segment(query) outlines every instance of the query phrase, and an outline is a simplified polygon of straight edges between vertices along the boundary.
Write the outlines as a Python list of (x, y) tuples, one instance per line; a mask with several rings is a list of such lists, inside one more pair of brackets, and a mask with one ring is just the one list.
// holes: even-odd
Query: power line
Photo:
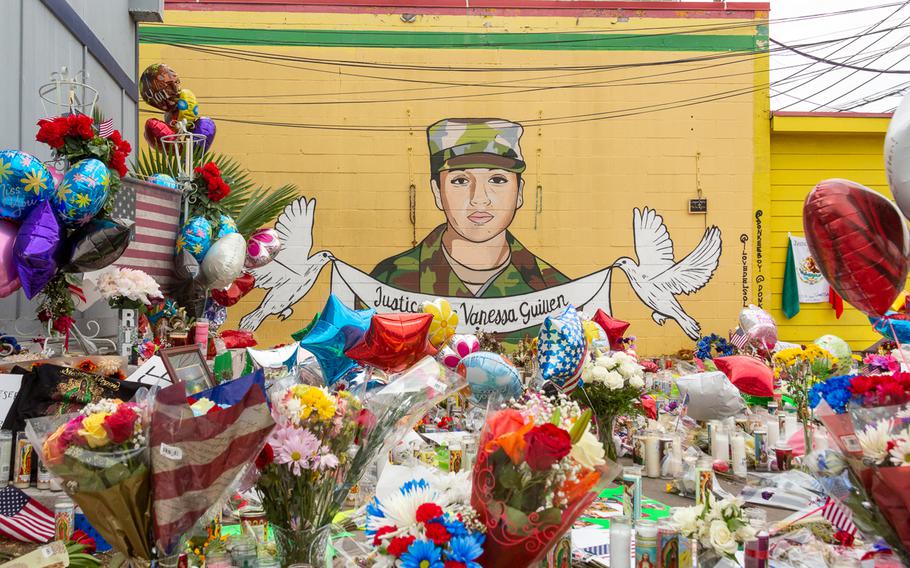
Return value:
[(910, 74), (910, 70), (895, 70), (870, 68), (843, 63), (838, 62), (824, 58), (815, 56), (769, 37), (769, 41), (779, 46), (787, 49), (805, 57), (837, 67), (853, 69), (860, 71), (882, 74)]

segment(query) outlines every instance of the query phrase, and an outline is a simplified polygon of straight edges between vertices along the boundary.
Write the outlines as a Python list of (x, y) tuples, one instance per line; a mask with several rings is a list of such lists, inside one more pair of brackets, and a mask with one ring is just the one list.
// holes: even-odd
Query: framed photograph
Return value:
[(187, 394), (191, 395), (215, 386), (214, 376), (207, 364), (201, 349), (197, 344), (159, 350), (159, 354), (172, 382), (181, 382), (185, 383)]

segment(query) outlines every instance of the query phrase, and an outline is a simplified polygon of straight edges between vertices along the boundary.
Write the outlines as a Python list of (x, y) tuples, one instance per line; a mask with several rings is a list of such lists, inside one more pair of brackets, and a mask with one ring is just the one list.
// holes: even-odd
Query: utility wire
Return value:
[(779, 46), (787, 49), (805, 57), (837, 67), (853, 69), (860, 71), (882, 74), (910, 74), (910, 70), (902, 70), (884, 69), (870, 68), (843, 63), (816, 56), (771, 38), (769, 38), (769, 41)]

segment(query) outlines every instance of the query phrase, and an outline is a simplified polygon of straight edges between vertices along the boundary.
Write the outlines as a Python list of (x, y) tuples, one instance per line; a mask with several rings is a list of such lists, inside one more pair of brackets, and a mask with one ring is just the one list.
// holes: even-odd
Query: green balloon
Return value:
[(818, 346), (826, 350), (838, 359), (838, 363), (832, 371), (836, 374), (844, 374), (850, 371), (853, 363), (852, 356), (852, 351), (848, 343), (842, 339), (834, 335), (829, 334), (816, 339), (814, 343)]
[(321, 314), (317, 312), (313, 319), (302, 329), (296, 332), (292, 333), (292, 338), (296, 341), (300, 341), (309, 334), (309, 333), (315, 325), (318, 320)]

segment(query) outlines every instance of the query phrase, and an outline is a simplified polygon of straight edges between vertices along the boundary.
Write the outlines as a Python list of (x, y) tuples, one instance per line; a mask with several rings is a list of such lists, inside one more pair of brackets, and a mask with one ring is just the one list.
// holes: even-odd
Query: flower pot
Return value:
[(299, 563), (309, 565), (318, 568), (330, 566), (326, 559), (332, 528), (330, 524), (314, 530), (292, 530), (271, 524), (282, 566), (286, 566)]

